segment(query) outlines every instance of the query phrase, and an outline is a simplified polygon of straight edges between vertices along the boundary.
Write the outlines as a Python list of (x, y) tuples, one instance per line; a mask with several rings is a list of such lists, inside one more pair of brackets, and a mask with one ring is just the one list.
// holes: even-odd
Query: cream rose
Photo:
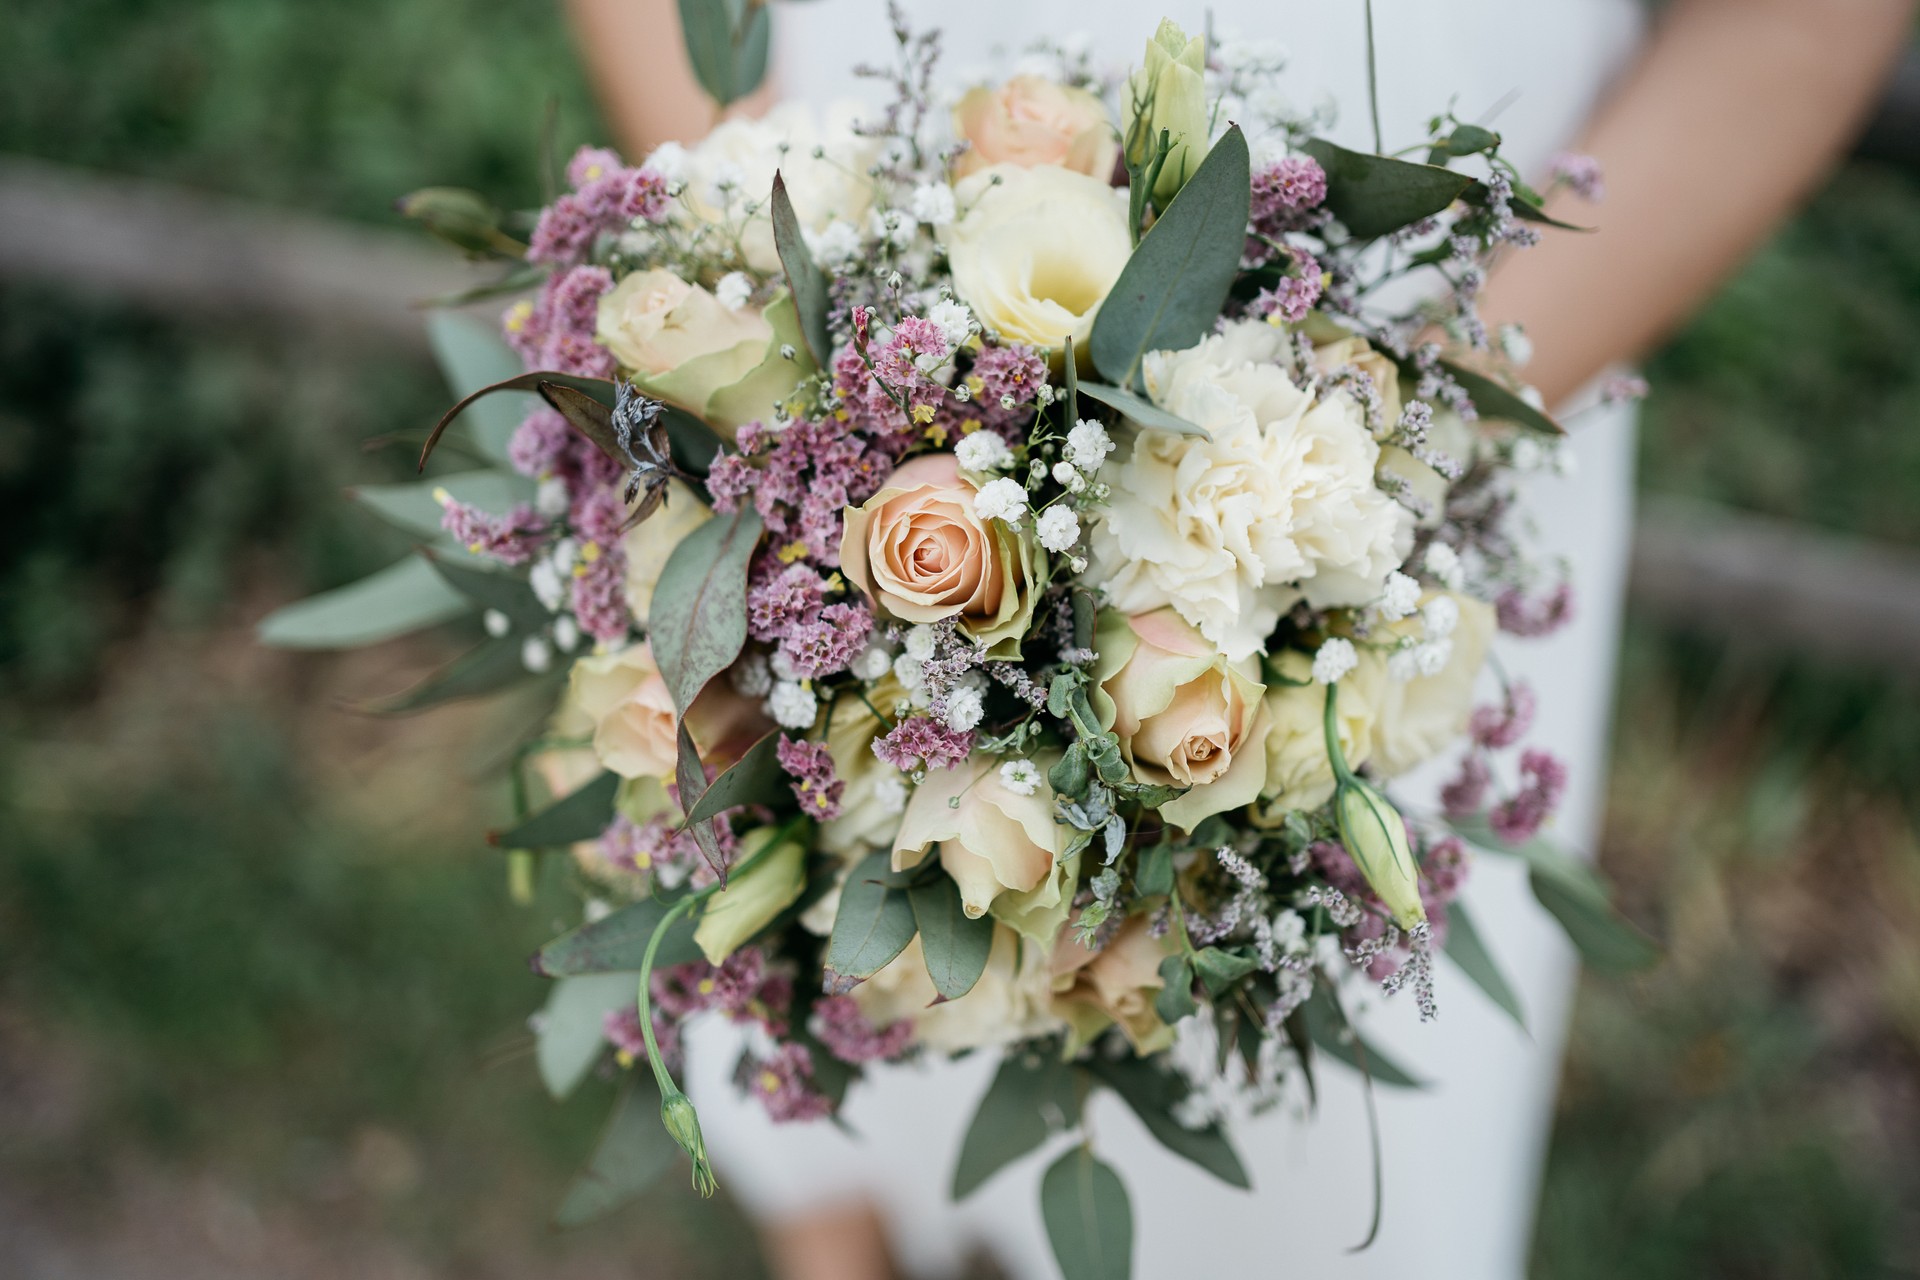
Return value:
[(1067, 830), (1054, 821), (1052, 792), (1043, 786), (1032, 795), (1021, 795), (1005, 785), (996, 758), (977, 755), (950, 769), (931, 771), (909, 798), (893, 847), (892, 866), (896, 872), (918, 866), (932, 851), (959, 888), (965, 913), (971, 918), (1011, 908), (1017, 918), (1009, 922), (1023, 926), (1071, 896), (1071, 877), (1060, 872)]
[(997, 924), (986, 968), (972, 989), (955, 1000), (941, 1000), (927, 972), (924, 956), (917, 937), (891, 962), (852, 992), (863, 1013), (877, 1026), (903, 1019), (912, 1021), (916, 1041), (938, 1052), (952, 1053), (1015, 1042), (1056, 1031), (1062, 1023), (1054, 1011), (1053, 980), (1045, 949), (1022, 940), (1011, 928)]
[(910, 623), (928, 623), (952, 617), (995, 657), (1015, 658), (1032, 616), (1035, 555), (1025, 536), (996, 520), (982, 520), (974, 511), (975, 488), (961, 477), (957, 461), (950, 453), (918, 457), (898, 468), (879, 492), (861, 506), (845, 510), (840, 555), (845, 575), (889, 615)]
[(1094, 703), (1104, 726), (1115, 731), (1136, 780), (1147, 784), (1180, 786), (1190, 790), (1158, 810), (1169, 822), (1189, 830), (1204, 818), (1252, 802), (1259, 793), (1266, 773), (1264, 738), (1266, 720), (1256, 658), (1232, 664), (1171, 609), (1129, 618), (1109, 610), (1098, 634)]
[(1283, 330), (1258, 322), (1240, 322), (1184, 351), (1149, 353), (1143, 368), (1154, 403), (1208, 430), (1211, 439), (1143, 429), (1100, 473), (1113, 494), (1092, 531), (1090, 579), (1105, 586), (1111, 604), (1130, 614), (1171, 606), (1233, 661), (1258, 653), (1284, 613), (1303, 598), (1319, 609), (1374, 600), (1411, 545), (1412, 518), (1373, 484), (1379, 451), (1354, 400), (1341, 391), (1319, 401), (1295, 385), (1282, 365), (1288, 341)]
[(900, 826), (906, 792), (904, 779), (896, 768), (873, 755), (872, 744), (891, 727), (867, 706), (890, 708), (905, 695), (895, 678), (888, 676), (868, 689), (866, 698), (843, 696), (834, 703), (825, 738), (838, 777), (844, 782), (840, 816), (820, 824), (817, 843), (823, 850), (851, 859), (877, 848), (890, 848)]
[[(1372, 737), (1372, 758), (1384, 777), (1395, 777), (1457, 742), (1470, 717), (1475, 686), (1497, 626), (1494, 607), (1468, 596), (1431, 592), (1424, 597), (1423, 605), (1443, 596), (1452, 600), (1457, 608), (1457, 622), (1446, 640), (1449, 656), (1438, 672), (1401, 681), (1388, 677), (1381, 682)], [(1421, 616), (1417, 614), (1384, 628), (1389, 635), (1421, 635)], [(1338, 709), (1345, 710), (1346, 692), (1344, 681)]]
[(942, 232), (956, 292), (986, 326), (1005, 339), (1042, 348), (1060, 349), (1069, 336), (1084, 351), (1097, 310), (1130, 258), (1133, 246), (1126, 224), (1127, 194), (1087, 175), (1051, 165), (1032, 168), (1002, 163), (973, 173), (956, 187), (957, 202), (965, 214)]
[(629, 531), (621, 541), (626, 561), (625, 589), (629, 611), (636, 622), (644, 629), (647, 625), (653, 594), (668, 559), (684, 538), (712, 517), (712, 511), (680, 480), (668, 480), (664, 504), (649, 518)]
[(954, 164), (954, 177), (963, 177), (987, 166), (1002, 163), (1026, 167), (1056, 165), (1104, 180), (1113, 173), (1118, 153), (1117, 136), (1103, 104), (1095, 95), (1034, 74), (1014, 75), (1000, 87), (978, 86), (965, 93), (953, 110), (954, 133), (972, 145)]
[(1068, 1052), (1086, 1044), (1112, 1023), (1119, 1026), (1138, 1054), (1149, 1055), (1171, 1046), (1175, 1032), (1160, 1017), (1155, 1006), (1156, 993), (1165, 985), (1158, 968), (1170, 952), (1170, 942), (1154, 938), (1146, 916), (1128, 918), (1103, 949), (1093, 953), (1081, 944), (1070, 929), (1063, 931), (1052, 955), (1055, 1009), (1071, 1030)]
[[(640, 642), (609, 653), (588, 655), (576, 661), (571, 671), (568, 694), (556, 716), (556, 729), (565, 735), (591, 735), (592, 749), (604, 767), (626, 778), (671, 778), (677, 761), (677, 725), (672, 698), (647, 643)], [(688, 730), (708, 763), (725, 763), (737, 758), (767, 727), (763, 714), (723, 681), (715, 681), (701, 694), (688, 714)]]
[[(1271, 684), (1264, 701), (1267, 718), (1265, 748), (1266, 773), (1256, 823), (1277, 823), (1287, 811), (1315, 809), (1332, 798), (1336, 783), (1326, 747), (1324, 723), (1326, 688), (1311, 679), (1311, 659), (1300, 651), (1288, 650), (1278, 658), (1279, 673), (1292, 683)], [(1361, 651), (1357, 668), (1340, 681), (1336, 704), (1336, 735), (1348, 766), (1357, 768), (1370, 758), (1377, 719), (1376, 705), (1384, 679), (1384, 664), (1372, 651)]]

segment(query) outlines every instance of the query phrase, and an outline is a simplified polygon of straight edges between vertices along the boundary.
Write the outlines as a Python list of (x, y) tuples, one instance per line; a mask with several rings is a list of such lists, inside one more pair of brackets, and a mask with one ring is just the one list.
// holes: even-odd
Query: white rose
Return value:
[(1303, 598), (1317, 608), (1364, 604), (1376, 598), (1411, 546), (1411, 518), (1373, 483), (1379, 450), (1354, 399), (1341, 391), (1319, 401), (1293, 383), (1283, 366), (1287, 340), (1283, 330), (1258, 322), (1241, 322), (1185, 351), (1149, 353), (1143, 366), (1153, 402), (1207, 430), (1212, 438), (1139, 430), (1121, 462), (1110, 461), (1101, 473), (1113, 495), (1092, 533), (1092, 577), (1105, 586), (1114, 607), (1132, 614), (1170, 605), (1232, 660), (1257, 653), (1284, 613)]
[(956, 192), (965, 214), (941, 232), (957, 293), (984, 325), (1008, 340), (1044, 348), (1060, 348), (1069, 336), (1084, 350), (1097, 310), (1130, 258), (1133, 245), (1126, 226), (1127, 194), (1098, 179), (1050, 164), (1028, 168), (1002, 164), (975, 173), (962, 181)]

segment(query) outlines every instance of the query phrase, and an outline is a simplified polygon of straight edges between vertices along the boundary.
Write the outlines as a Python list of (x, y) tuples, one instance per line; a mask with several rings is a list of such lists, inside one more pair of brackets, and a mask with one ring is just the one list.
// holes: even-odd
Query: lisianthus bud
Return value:
[(1209, 148), (1204, 37), (1189, 37), (1172, 19), (1164, 19), (1146, 47), (1143, 66), (1133, 73), (1126, 98), (1125, 138), (1129, 165), (1150, 165), (1163, 129), (1169, 136), (1171, 147), (1152, 194), (1161, 206), (1172, 199), (1196, 169)]
[(664, 1126), (680, 1147), (686, 1151), (693, 1163), (692, 1185), (704, 1197), (710, 1197), (718, 1186), (707, 1156), (695, 1108), (686, 1095), (676, 1088), (663, 1095), (661, 1113)]
[(493, 255), (519, 256), (526, 249), (500, 231), (500, 212), (479, 193), (460, 188), (433, 187), (419, 190), (402, 197), (396, 203), (396, 210), (404, 216), (422, 223), (430, 233), (474, 257)]
[(1341, 782), (1335, 804), (1337, 821), (1343, 843), (1369, 885), (1402, 928), (1412, 928), (1426, 919), (1419, 891), (1417, 867), (1413, 859), (1403, 818), (1378, 790), (1356, 777)]

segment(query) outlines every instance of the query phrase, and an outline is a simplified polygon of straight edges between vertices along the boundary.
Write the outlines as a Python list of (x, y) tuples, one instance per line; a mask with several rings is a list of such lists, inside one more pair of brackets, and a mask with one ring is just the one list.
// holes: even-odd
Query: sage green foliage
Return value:
[(951, 1190), (955, 1200), (963, 1199), (1008, 1165), (1042, 1145), (1052, 1131), (1078, 1124), (1082, 1104), (1073, 1068), (1059, 1061), (1057, 1054), (1029, 1050), (1005, 1055), (970, 1124), (956, 1164)]
[(1112, 1168), (1096, 1157), (1088, 1146), (1081, 1145), (1066, 1152), (1047, 1169), (1041, 1184), (1041, 1208), (1054, 1254), (1065, 1280), (1125, 1280), (1132, 1275), (1131, 1259), (1133, 1232), (1131, 1208), (1124, 1184)]
[(678, 0), (686, 55), (702, 88), (722, 108), (752, 93), (765, 79), (768, 61), (771, 21), (767, 0)]

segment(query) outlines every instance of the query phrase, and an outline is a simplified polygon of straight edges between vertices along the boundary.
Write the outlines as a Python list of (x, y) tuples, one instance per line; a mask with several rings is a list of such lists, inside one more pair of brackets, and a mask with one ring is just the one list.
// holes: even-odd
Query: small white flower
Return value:
[(1098, 469), (1115, 447), (1105, 428), (1098, 422), (1082, 419), (1068, 432), (1067, 449), (1070, 460), (1081, 470), (1091, 472)]
[(934, 657), (936, 650), (935, 633), (932, 627), (924, 624), (918, 624), (908, 629), (904, 637), (904, 649), (906, 656), (922, 664)]
[(984, 701), (979, 689), (961, 687), (950, 692), (946, 701), (945, 724), (955, 732), (967, 732), (979, 724), (984, 714)]
[(1020, 759), (1003, 762), (999, 771), (1002, 784), (1010, 791), (1021, 796), (1032, 796), (1037, 792), (1041, 779), (1039, 768), (1031, 760)]
[(656, 147), (646, 159), (645, 166), (654, 170), (670, 183), (683, 183), (687, 177), (688, 154), (684, 146), (676, 142), (665, 142)]
[(735, 271), (727, 274), (718, 281), (714, 289), (714, 297), (729, 310), (737, 311), (747, 303), (751, 296), (753, 289), (752, 281), (743, 272)]
[(483, 615), (483, 626), (488, 635), (497, 638), (504, 637), (511, 630), (511, 622), (506, 614), (496, 609), (487, 609)]
[(1513, 441), (1510, 451), (1510, 462), (1514, 469), (1523, 473), (1529, 473), (1539, 468), (1544, 459), (1542, 451), (1538, 443), (1529, 436), (1521, 436)]
[(904, 247), (911, 243), (919, 225), (914, 215), (902, 209), (874, 210), (869, 217), (870, 231), (875, 237), (899, 247)]
[(1459, 618), (1459, 607), (1456, 601), (1448, 596), (1436, 596), (1423, 607), (1421, 611), (1428, 639), (1440, 639), (1451, 635), (1457, 626)]
[(561, 539), (555, 546), (551, 556), (554, 569), (563, 577), (570, 574), (578, 558), (579, 550), (577, 540), (570, 538)]
[(804, 730), (812, 727), (818, 712), (818, 702), (814, 692), (797, 683), (783, 680), (774, 684), (766, 702), (766, 712), (783, 728)]
[(563, 615), (555, 621), (553, 628), (553, 636), (556, 645), (561, 651), (571, 653), (578, 647), (581, 639), (581, 632), (577, 622), (571, 615)]
[(543, 559), (533, 565), (529, 574), (529, 585), (542, 605), (550, 612), (558, 611), (565, 597), (565, 585), (560, 572), (550, 559)]
[(1498, 342), (1507, 359), (1516, 367), (1523, 367), (1529, 363), (1534, 353), (1533, 345), (1522, 326), (1512, 323), (1501, 325), (1498, 334)]
[(1565, 477), (1570, 477), (1577, 474), (1579, 468), (1578, 457), (1569, 442), (1562, 440), (1552, 453), (1551, 467), (1556, 474)]
[(952, 299), (941, 299), (926, 310), (926, 318), (940, 326), (950, 346), (956, 348), (966, 341), (972, 330), (972, 314), (964, 304)]
[(1071, 462), (1063, 460), (1054, 464), (1051, 470), (1051, 475), (1056, 482), (1064, 486), (1069, 486), (1076, 479), (1080, 478), (1080, 474)]
[(714, 169), (710, 185), (710, 197), (713, 203), (723, 205), (729, 204), (731, 195), (739, 190), (744, 182), (744, 174), (738, 165), (730, 161), (722, 161)]
[(753, 652), (742, 657), (729, 671), (729, 678), (733, 688), (744, 697), (755, 698), (765, 696), (772, 688), (772, 678), (768, 662), (762, 654)]
[(863, 651), (855, 660), (852, 666), (853, 674), (858, 678), (869, 683), (876, 682), (884, 678), (892, 668), (894, 658), (884, 647), (872, 646)]
[(566, 481), (556, 476), (551, 476), (539, 482), (535, 497), (535, 508), (538, 514), (549, 519), (557, 518), (568, 510), (570, 498)]
[(1414, 650), (1416, 664), (1421, 675), (1429, 677), (1437, 675), (1446, 667), (1452, 656), (1453, 640), (1449, 635), (1425, 642)]
[(947, 225), (953, 221), (956, 211), (955, 196), (952, 188), (945, 183), (923, 183), (916, 187), (912, 194), (909, 207), (913, 217), (922, 223), (935, 227)]
[(921, 690), (924, 686), (924, 676), (922, 662), (906, 654), (901, 654), (893, 663), (893, 674), (902, 687), (910, 694)]
[(975, 472), (1004, 469), (1013, 465), (1016, 460), (1013, 453), (999, 434), (988, 430), (978, 430), (961, 438), (955, 446), (955, 455), (962, 469)]
[(1351, 642), (1343, 638), (1335, 637), (1324, 641), (1315, 655), (1312, 665), (1312, 677), (1324, 686), (1333, 684), (1355, 669), (1358, 663), (1357, 654)]
[(889, 773), (878, 777), (873, 786), (873, 797), (883, 813), (890, 816), (902, 813), (906, 805), (909, 791), (906, 781), (897, 773)]
[(1459, 590), (1464, 580), (1463, 567), (1456, 551), (1449, 545), (1437, 542), (1429, 545), (1424, 558), (1425, 569), (1442, 585), (1451, 590)]
[(769, 666), (775, 680), (790, 681), (799, 681), (802, 677), (789, 656), (783, 650), (775, 649), (769, 659)]
[(605, 899), (594, 897), (586, 900), (583, 906), (583, 917), (586, 923), (596, 923), (611, 914), (613, 909), (611, 904)]
[(1286, 954), (1298, 954), (1307, 951), (1306, 922), (1301, 915), (1291, 910), (1283, 910), (1273, 919), (1272, 932), (1274, 943)]
[(1387, 664), (1388, 675), (1395, 683), (1406, 683), (1419, 676), (1419, 644), (1409, 644), (1400, 648), (1389, 656)]
[(1068, 551), (1078, 540), (1081, 532), (1078, 517), (1073, 510), (1063, 505), (1054, 505), (1041, 514), (1036, 524), (1036, 532), (1041, 545), (1048, 550), (1056, 553)]
[(1382, 596), (1376, 607), (1382, 617), (1389, 621), (1395, 621), (1408, 616), (1418, 609), (1421, 591), (1416, 579), (1396, 570), (1388, 575)]
[(1534, 409), (1544, 411), (1545, 407), (1544, 397), (1537, 388), (1529, 384), (1524, 384), (1518, 387), (1517, 393), (1520, 399)]
[(530, 672), (537, 674), (546, 672), (551, 664), (551, 650), (546, 640), (538, 636), (526, 638), (521, 650), (522, 665)]
[(843, 220), (836, 218), (817, 234), (806, 237), (814, 257), (823, 265), (829, 267), (842, 267), (858, 257), (861, 251), (861, 240), (857, 229)]
[(1019, 528), (1021, 520), (1028, 510), (1026, 489), (1024, 485), (1012, 478), (1002, 478), (990, 482), (979, 490), (974, 499), (974, 512), (979, 519), (999, 519), (1012, 528)]

